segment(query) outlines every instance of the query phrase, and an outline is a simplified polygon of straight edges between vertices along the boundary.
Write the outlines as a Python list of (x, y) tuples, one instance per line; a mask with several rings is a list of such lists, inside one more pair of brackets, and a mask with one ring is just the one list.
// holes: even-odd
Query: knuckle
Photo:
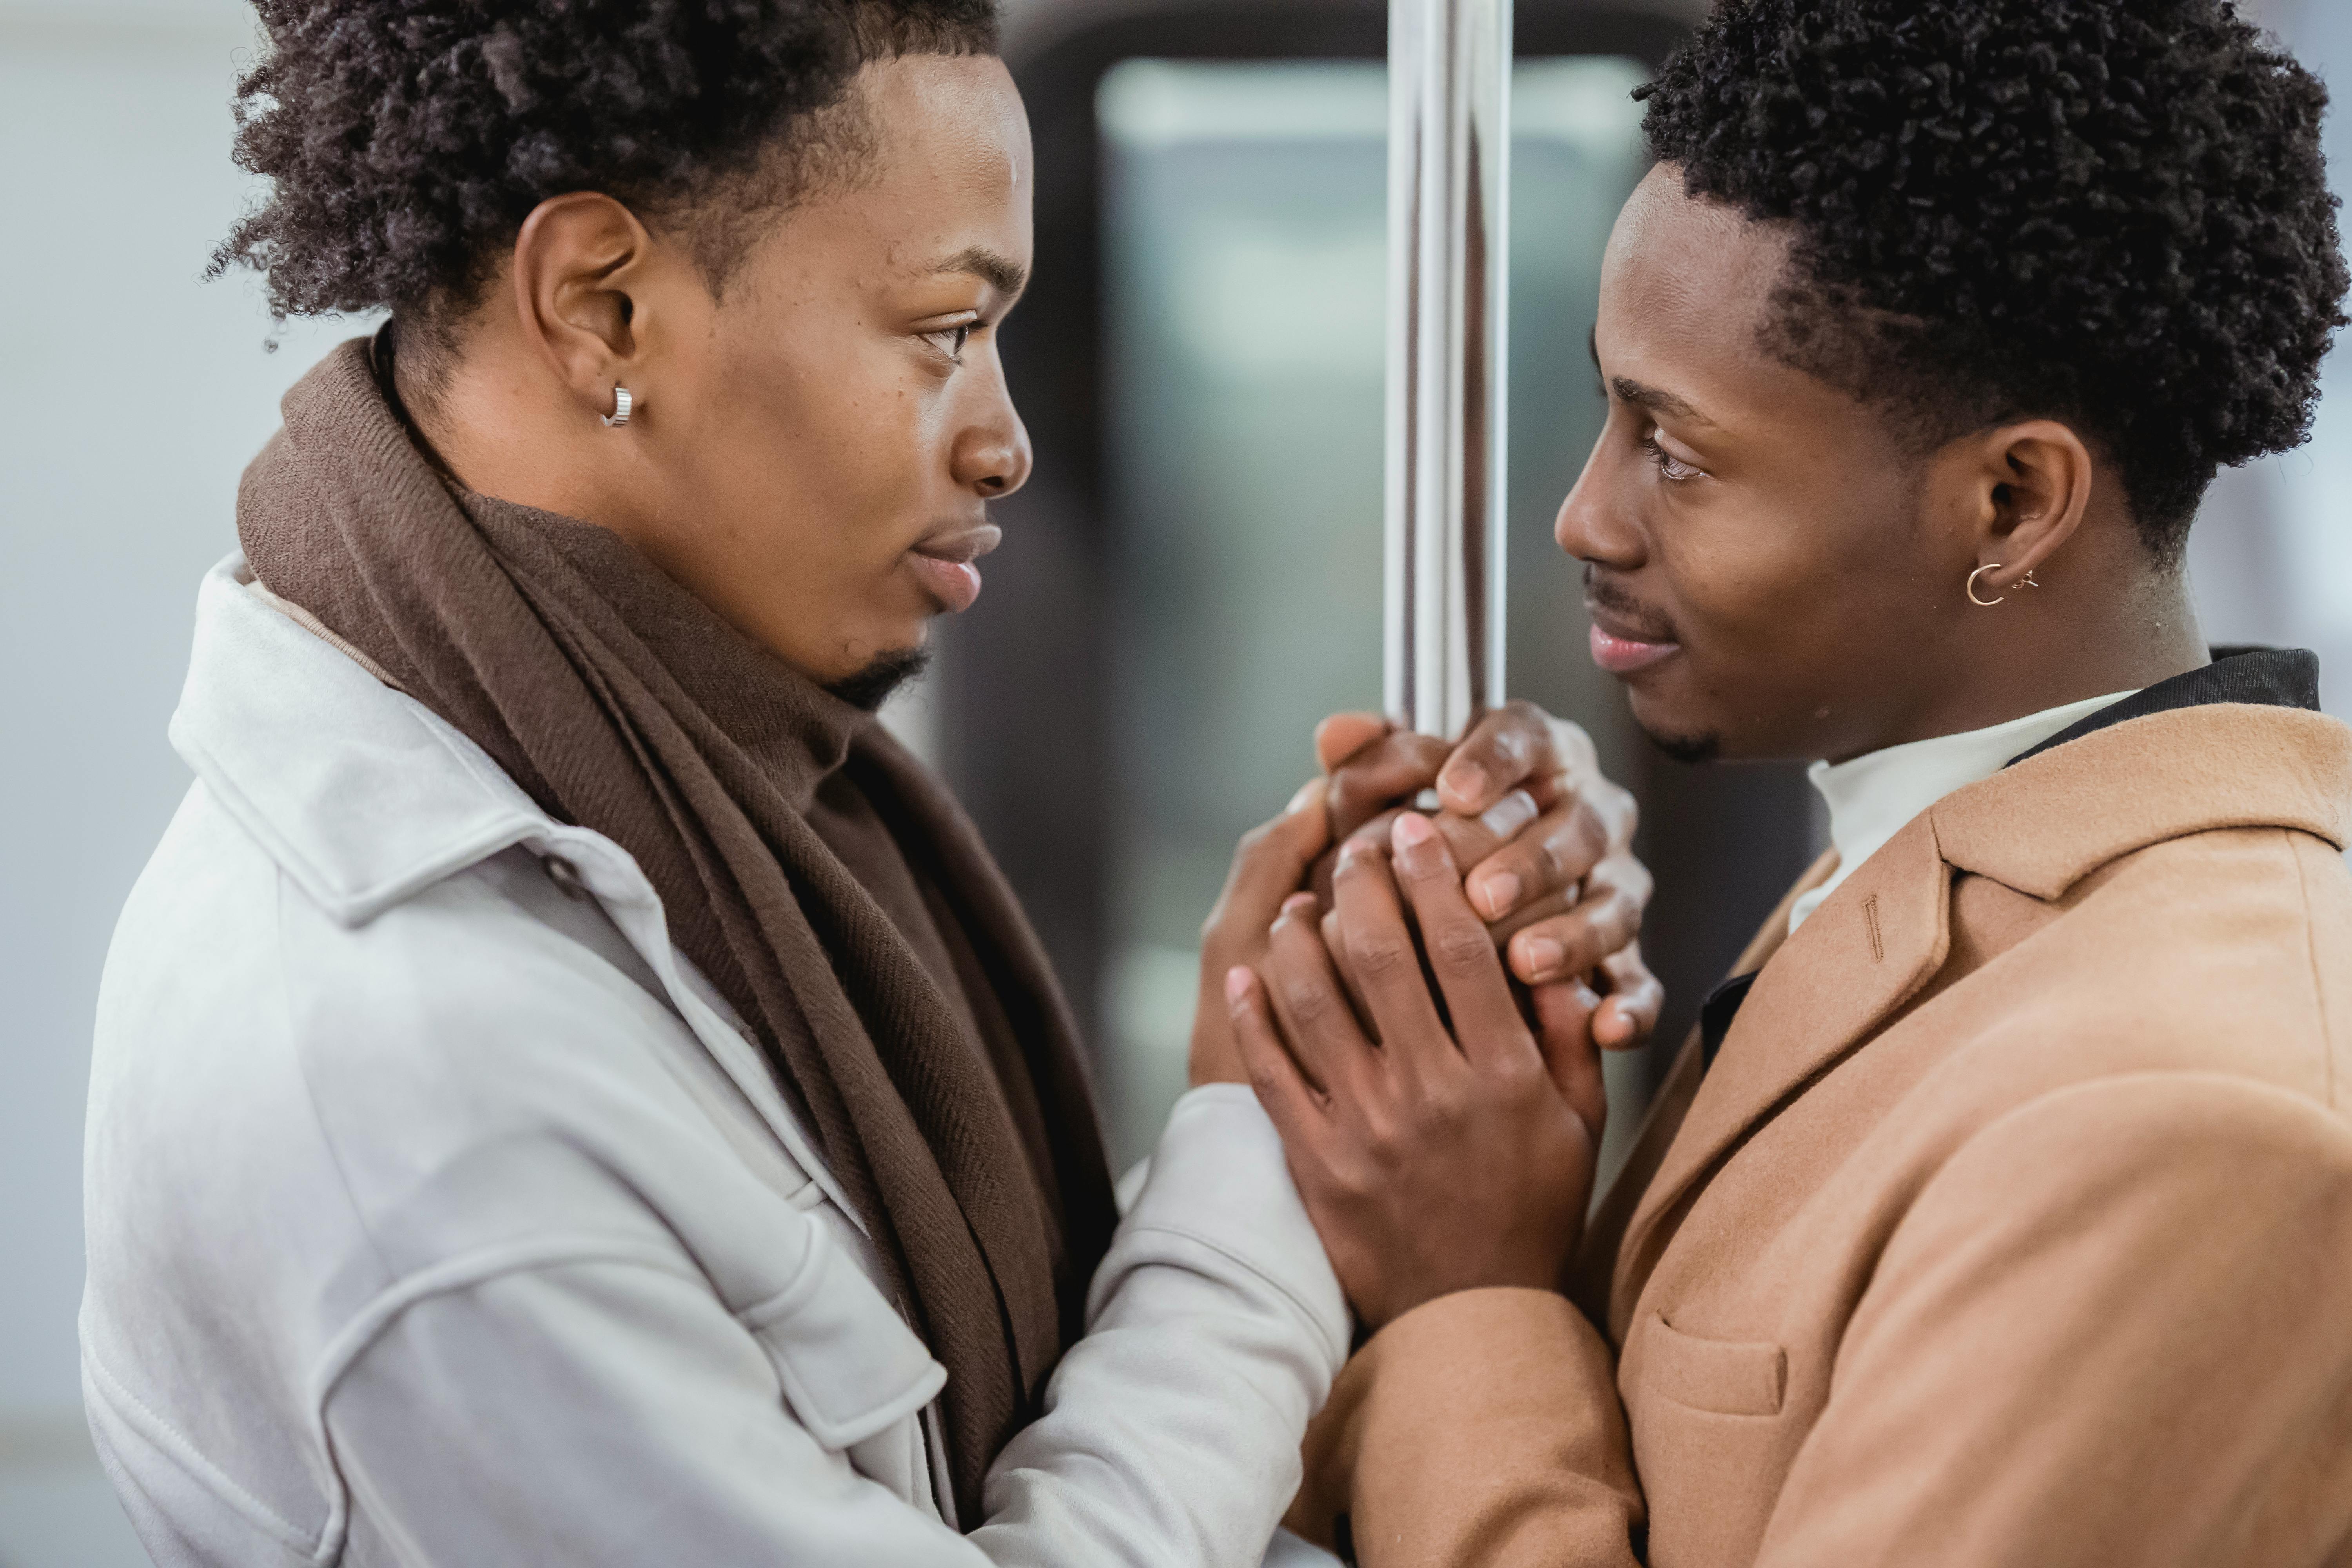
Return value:
[(1575, 879), (1568, 868), (1559, 832), (1547, 834), (1526, 850), (1525, 858), (1528, 872), (1538, 886), (1547, 889), (1556, 889)]
[(1383, 1185), (1383, 1175), (1377, 1164), (1360, 1149), (1352, 1148), (1332, 1159), (1327, 1168), (1327, 1175), (1331, 1185), (1343, 1195), (1359, 1200), (1371, 1196)]
[[(1472, 1096), (1450, 1085), (1424, 1085), (1415, 1096), (1411, 1112), (1410, 1135), (1413, 1146), (1424, 1148), (1433, 1143), (1441, 1143), (1458, 1134), (1473, 1119)], [(1401, 1129), (1399, 1146), (1403, 1146), (1404, 1135)]]
[(1430, 942), (1433, 959), (1449, 969), (1459, 970), (1475, 968), (1490, 959), (1494, 951), (1493, 940), (1482, 926), (1450, 923), (1431, 934)]
[(1646, 866), (1636, 858), (1622, 853), (1611, 856), (1596, 866), (1591, 878), (1597, 885), (1604, 886), (1636, 906), (1645, 904), (1654, 889), (1654, 878)]
[(1492, 1070), (1497, 1087), (1513, 1097), (1517, 1097), (1538, 1086), (1548, 1076), (1541, 1062), (1531, 1051), (1514, 1050), (1507, 1053), (1496, 1063)]
[(1612, 847), (1608, 827), (1599, 813), (1587, 806), (1572, 814), (1568, 835), (1571, 850), (1578, 858), (1580, 866), (1590, 868), (1609, 856)]
[(1359, 977), (1367, 982), (1381, 982), (1394, 979), (1402, 973), (1411, 960), (1406, 945), (1393, 936), (1356, 933), (1349, 939), (1348, 949), (1350, 962)]
[(1597, 763), (1597, 749), (1588, 730), (1581, 724), (1572, 720), (1547, 716), (1551, 733), (1563, 755), (1563, 760), (1574, 764), (1589, 764)]
[(1333, 998), (1326, 987), (1309, 981), (1293, 979), (1285, 984), (1285, 1000), (1293, 1019), (1302, 1027), (1311, 1027), (1319, 1025), (1328, 1018), (1332, 1011)]

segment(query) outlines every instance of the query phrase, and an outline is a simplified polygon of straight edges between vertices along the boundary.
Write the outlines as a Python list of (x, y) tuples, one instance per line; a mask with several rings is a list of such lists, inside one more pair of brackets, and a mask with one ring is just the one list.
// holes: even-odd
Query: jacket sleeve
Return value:
[(1247, 1085), (1220, 1084), (1197, 1088), (1180, 1100), (1154, 1156), (1148, 1182), (1095, 1278), (1087, 1332), (1066, 1354), (1048, 1386), (1045, 1413), (1009, 1444), (986, 1488), (987, 1521), (972, 1539), (999, 1561), (1084, 1563), (1256, 1564), (1300, 1480), (1299, 1442), (1347, 1353), (1349, 1318), (1343, 1296), (1290, 1177), (1278, 1135)]
[[(2242, 1565), (2340, 1561), (2352, 1531), (2352, 1141), (2340, 1121), (2309, 1101), (2230, 1077), (2174, 1073), (2106, 1080), (2047, 1096), (1987, 1127), (1940, 1167), (1897, 1222), (1838, 1349), (1832, 1397), (1797, 1454), (1756, 1560), (1759, 1568), (1824, 1563)], [(1309, 1446), (1325, 1512), (1353, 1503), (1355, 1548), (1363, 1565), (1632, 1564), (1640, 1521), (1605, 1344), (1572, 1308), (1538, 1293), (1486, 1291), (1444, 1299), (1391, 1323), (1344, 1373)]]
[(1307, 1441), (1307, 1479), (1286, 1521), (1298, 1534), (1324, 1545), (1349, 1538), (1362, 1568), (1634, 1564), (1632, 1535), (1643, 1520), (1609, 1345), (1562, 1295), (1533, 1289), (1496, 1289), (1459, 1292), (1430, 1301), (1386, 1324), (1346, 1366)]
[(1256, 1564), (1297, 1481), (1297, 1444), (1344, 1352), (1344, 1307), (1282, 1163), (1278, 1140), (1245, 1089), (1190, 1096), (1172, 1120), (1144, 1196), (1122, 1227), (1096, 1282), (1092, 1325), (1049, 1384), (1046, 1412), (1003, 1456), (987, 1487), (988, 1521), (968, 1538), (903, 1500), (794, 1419), (760, 1337), (727, 1309), (682, 1254), (667, 1263), (656, 1247), (556, 1260), (421, 1295), (390, 1317), (325, 1394), (322, 1421), (351, 1500), (352, 1531), (391, 1560), (431, 1564), (561, 1561), (578, 1568), (639, 1568), (651, 1562), (892, 1568), (982, 1568), (985, 1564)]

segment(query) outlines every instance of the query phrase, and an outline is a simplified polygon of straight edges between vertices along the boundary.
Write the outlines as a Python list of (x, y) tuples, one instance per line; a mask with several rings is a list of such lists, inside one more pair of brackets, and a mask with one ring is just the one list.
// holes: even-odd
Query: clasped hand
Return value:
[[(1283, 1136), (1293, 1173), (1352, 1305), (1374, 1327), (1436, 1295), (1487, 1285), (1555, 1286), (1581, 1229), (1606, 1107), (1595, 1045), (1633, 1046), (1653, 1026), (1660, 994), (1633, 942), (1650, 880), (1629, 849), (1634, 815), (1630, 796), (1601, 777), (1583, 731), (1517, 703), (1486, 719), (1455, 747), (1352, 715), (1326, 721), (1317, 739), (1328, 773), (1303, 789), (1284, 816), (1246, 838), (1206, 931), (1193, 1044), (1193, 1081), (1248, 1077)], [(1434, 783), (1442, 809), (1428, 815), (1398, 805)]]

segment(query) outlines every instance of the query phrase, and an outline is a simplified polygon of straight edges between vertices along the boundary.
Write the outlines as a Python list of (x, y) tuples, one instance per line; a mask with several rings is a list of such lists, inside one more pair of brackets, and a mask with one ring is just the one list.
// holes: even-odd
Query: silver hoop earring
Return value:
[(1977, 594), (1977, 581), (1984, 573), (1999, 569), (2000, 562), (1979, 566), (1966, 580), (1965, 590), (1971, 603), (1983, 607), (1990, 607), (2005, 601), (2005, 595), (1989, 599), (1980, 598)]
[(600, 416), (603, 425), (608, 427), (620, 427), (628, 424), (633, 411), (634, 400), (630, 392), (625, 386), (616, 384), (614, 391), (615, 411), (609, 416)]

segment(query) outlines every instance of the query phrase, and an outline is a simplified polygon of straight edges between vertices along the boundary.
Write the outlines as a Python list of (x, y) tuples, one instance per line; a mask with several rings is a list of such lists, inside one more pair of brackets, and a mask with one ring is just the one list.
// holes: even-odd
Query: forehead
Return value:
[(1679, 169), (1661, 164), (1643, 180), (1619, 216), (1604, 257), (1596, 337), (1607, 373), (1668, 385), (1697, 403), (1702, 386), (1717, 400), (1772, 395), (1785, 387), (1737, 384), (1806, 378), (1769, 356), (1761, 343), (1774, 293), (1785, 273), (1789, 240), (1775, 226), (1752, 222), (1727, 206), (1685, 195)]
[(994, 57), (921, 55), (873, 63), (863, 69), (856, 88), (873, 139), (871, 166), (859, 192), (868, 216), (921, 228), (950, 224), (991, 232), (971, 238), (1007, 249), (1016, 234), (1024, 258), (1034, 186), (1034, 162), (1025, 111), (1006, 68)]

